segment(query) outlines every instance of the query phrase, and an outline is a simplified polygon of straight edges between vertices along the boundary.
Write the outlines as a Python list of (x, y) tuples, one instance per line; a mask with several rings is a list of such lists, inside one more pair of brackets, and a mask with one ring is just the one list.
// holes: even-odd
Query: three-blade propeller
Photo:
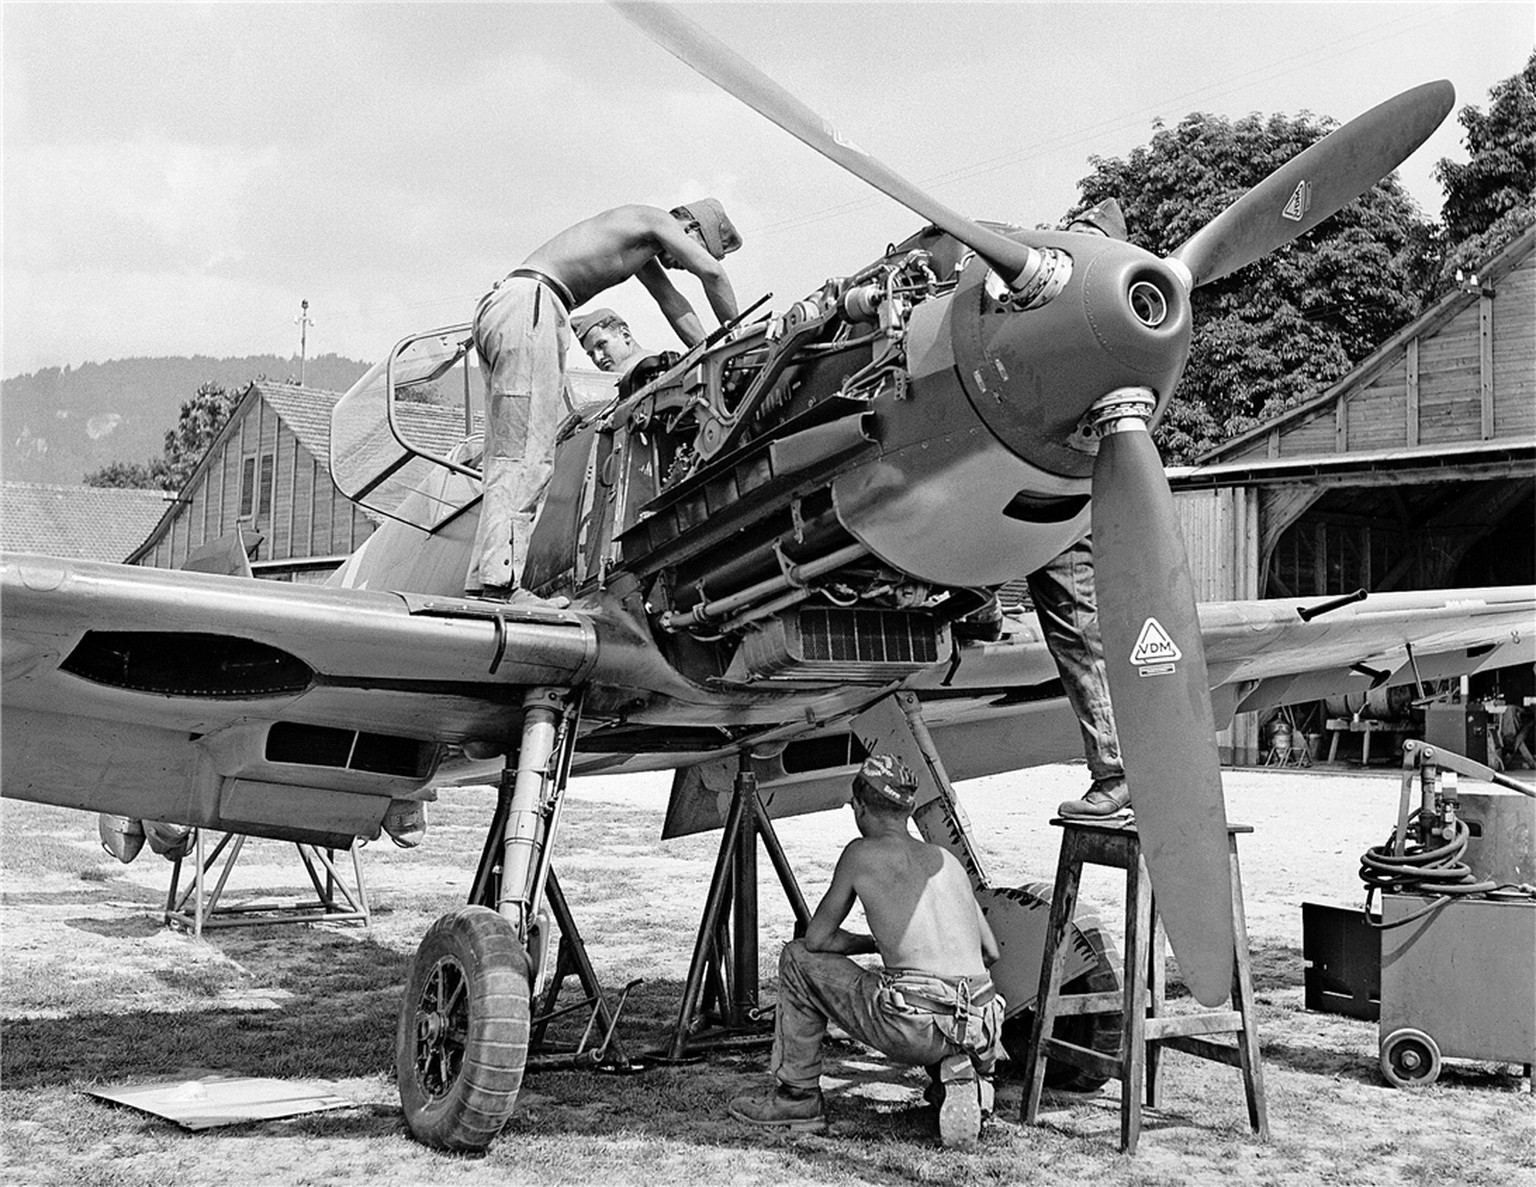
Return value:
[[(1173, 950), (1192, 994), (1205, 1005), (1217, 1005), (1229, 994), (1233, 972), (1233, 920), (1227, 827), (1208, 680), (1192, 582), (1170, 490), (1143, 415), (1113, 420), (1101, 442), (1092, 480), (1095, 580), (1109, 683), (1143, 852)], [(1172, 253), (1166, 261), (1190, 288), (1210, 282), (1282, 246), (1365, 192), (1411, 153), (1443, 119), (1454, 98), (1449, 82), (1412, 89), (1366, 113), (1303, 152), (1244, 195)], [(624, 15), (669, 52), (794, 136), (970, 247), (1010, 284), (1021, 288), (1041, 266), (1038, 252), (956, 213), (839, 135), (826, 121), (740, 56), (671, 8), (646, 0), (610, 0)]]

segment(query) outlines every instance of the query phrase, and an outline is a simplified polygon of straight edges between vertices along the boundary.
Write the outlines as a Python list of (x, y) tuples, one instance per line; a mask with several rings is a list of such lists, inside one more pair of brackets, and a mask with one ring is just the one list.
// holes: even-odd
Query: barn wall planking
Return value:
[(1335, 452), (1336, 433), (1333, 407), (1330, 406), (1289, 425), (1282, 430), (1280, 444), (1280, 457), (1316, 456)]

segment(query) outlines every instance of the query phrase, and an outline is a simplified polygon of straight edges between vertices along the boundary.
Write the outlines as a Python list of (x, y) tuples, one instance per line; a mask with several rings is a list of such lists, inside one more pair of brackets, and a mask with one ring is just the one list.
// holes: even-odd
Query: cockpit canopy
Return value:
[[(331, 412), (330, 469), (337, 487), (348, 499), (374, 512), (433, 533), (481, 497), (480, 455), (483, 447), (483, 418), (477, 362), (469, 323), (417, 333), (400, 341), (344, 395)], [(612, 377), (581, 371), (567, 377), (573, 388), (580, 389), (589, 401), (611, 395)]]

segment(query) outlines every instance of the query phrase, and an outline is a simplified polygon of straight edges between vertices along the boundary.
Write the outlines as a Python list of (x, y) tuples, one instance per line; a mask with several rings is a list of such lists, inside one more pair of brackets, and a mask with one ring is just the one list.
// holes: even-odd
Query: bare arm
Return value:
[(696, 240), (684, 231), (677, 221), (669, 216), (653, 226), (653, 232), (665, 250), (680, 267), (698, 277), (702, 284), (711, 307), (719, 323), (724, 324), (738, 316), (738, 308), (733, 288), (722, 264)]
[(870, 954), (880, 951), (872, 936), (848, 931), (841, 926), (855, 902), (854, 875), (857, 863), (856, 848), (860, 842), (855, 841), (845, 848), (837, 863), (831, 884), (818, 905), (808, 926), (804, 941), (809, 951), (839, 953), (847, 955)]
[(682, 341), (690, 347), (702, 342), (706, 336), (701, 322), (689, 301), (676, 289), (660, 264), (653, 258), (645, 263), (636, 276), (657, 302), (659, 307)]
[(977, 907), (977, 917), (979, 926), (982, 956), (984, 965), (989, 968), (1000, 958), (1000, 950), (993, 932), (978, 902)]

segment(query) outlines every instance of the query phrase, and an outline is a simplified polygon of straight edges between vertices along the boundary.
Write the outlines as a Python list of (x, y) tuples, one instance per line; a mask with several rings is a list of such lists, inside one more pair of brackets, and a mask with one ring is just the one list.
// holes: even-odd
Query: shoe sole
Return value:
[(979, 1084), (967, 1057), (959, 1057), (965, 1060), (964, 1071), (952, 1079), (946, 1066), (941, 1073), (944, 1096), (939, 1108), (938, 1121), (940, 1143), (946, 1148), (969, 1149), (974, 1147), (979, 1140), (982, 1116)]

